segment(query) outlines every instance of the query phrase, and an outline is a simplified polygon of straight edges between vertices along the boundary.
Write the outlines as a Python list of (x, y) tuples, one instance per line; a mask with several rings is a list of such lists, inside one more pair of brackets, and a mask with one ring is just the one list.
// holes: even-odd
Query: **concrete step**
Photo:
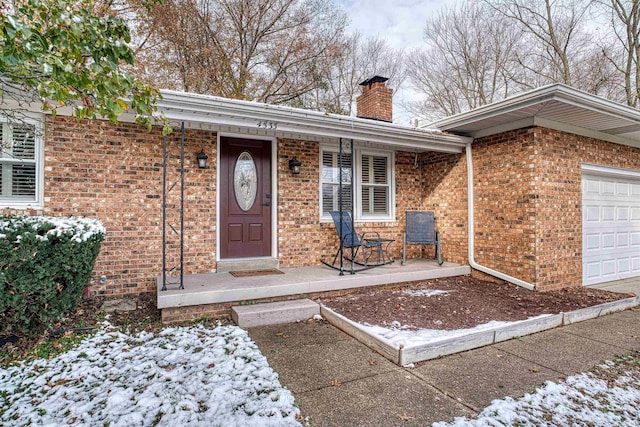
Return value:
[(217, 262), (217, 273), (235, 271), (260, 270), (279, 268), (279, 260), (274, 258), (253, 258), (250, 259), (221, 260)]
[(320, 314), (320, 308), (318, 304), (309, 299), (300, 299), (296, 300), (250, 305), (232, 306), (232, 318), (238, 326), (247, 328), (251, 327), (295, 322), (308, 319)]

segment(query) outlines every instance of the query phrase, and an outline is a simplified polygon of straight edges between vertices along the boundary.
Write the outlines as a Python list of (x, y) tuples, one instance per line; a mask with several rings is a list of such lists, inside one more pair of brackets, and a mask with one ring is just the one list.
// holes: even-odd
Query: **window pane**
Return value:
[[(339, 172), (340, 174), (339, 163), (339, 153), (324, 151), (322, 157), (323, 162), (322, 173), (322, 181), (326, 183), (331, 182), (337, 183), (340, 179)], [(350, 154), (343, 153), (342, 160), (342, 183), (351, 183), (351, 158)]]
[(387, 215), (389, 212), (389, 187), (377, 186), (363, 186), (362, 191), (362, 210), (363, 214), (374, 215)]
[(388, 187), (373, 187), (373, 213), (378, 214), (389, 214), (388, 205), (389, 205), (388, 200)]
[(35, 160), (35, 129), (34, 125), (18, 124), (12, 126), (13, 130), (13, 148), (12, 153), (14, 158)]
[(323, 159), (322, 166), (322, 182), (333, 182), (334, 168), (334, 158), (333, 153), (324, 151), (322, 159)]
[(328, 212), (334, 209), (334, 184), (322, 184), (322, 213), (328, 216)]
[(387, 177), (387, 157), (377, 156), (372, 156), (373, 162), (373, 178), (372, 182), (378, 184), (388, 184)]
[[(323, 184), (322, 189), (322, 214), (326, 216), (332, 210), (339, 210), (340, 206), (339, 194), (339, 184)], [(342, 193), (342, 202), (343, 210), (347, 211), (351, 211), (351, 186), (343, 186)]]
[(36, 168), (34, 164), (29, 165), (13, 165), (12, 178), (12, 196), (35, 196), (36, 180), (35, 174)]
[(371, 182), (370, 177), (370, 173), (371, 169), (370, 164), (371, 156), (366, 155), (362, 155), (362, 182), (365, 183), (369, 183)]
[[(349, 186), (343, 186), (342, 197), (342, 206), (344, 211), (352, 211), (351, 204), (351, 187)], [(339, 210), (339, 200), (336, 200), (335, 205), (335, 210)], [(338, 186), (336, 186), (336, 195), (338, 192)]]
[(387, 184), (388, 182), (387, 178), (388, 176), (387, 164), (388, 158), (384, 156), (362, 155), (362, 182), (365, 184), (369, 183), (382, 184)]

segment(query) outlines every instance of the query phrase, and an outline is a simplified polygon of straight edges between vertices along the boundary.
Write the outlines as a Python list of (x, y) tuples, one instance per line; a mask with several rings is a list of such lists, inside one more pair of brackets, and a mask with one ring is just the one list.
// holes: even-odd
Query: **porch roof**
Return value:
[(163, 99), (158, 102), (158, 110), (172, 122), (185, 122), (185, 127), (260, 136), (312, 140), (322, 142), (336, 142), (339, 138), (343, 138), (416, 152), (429, 151), (460, 153), (471, 139), (463, 136), (446, 134), (439, 130), (416, 128), (378, 121), (353, 117), (248, 101), (235, 100), (212, 96), (166, 90), (161, 90)]
[(427, 125), (462, 136), (477, 138), (512, 130), (533, 126), (540, 126), (630, 146), (640, 147), (640, 110), (624, 105), (584, 92), (562, 84), (554, 84), (539, 88), (466, 112), (445, 118)]

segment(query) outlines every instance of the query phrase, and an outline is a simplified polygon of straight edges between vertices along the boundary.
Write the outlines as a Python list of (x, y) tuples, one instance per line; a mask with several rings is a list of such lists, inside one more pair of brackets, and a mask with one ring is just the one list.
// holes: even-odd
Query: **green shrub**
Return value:
[(15, 334), (20, 335), (33, 335), (41, 332), (60, 320), (79, 303), (89, 279), (106, 230), (98, 220), (83, 218), (21, 217), (0, 217), (0, 336)]

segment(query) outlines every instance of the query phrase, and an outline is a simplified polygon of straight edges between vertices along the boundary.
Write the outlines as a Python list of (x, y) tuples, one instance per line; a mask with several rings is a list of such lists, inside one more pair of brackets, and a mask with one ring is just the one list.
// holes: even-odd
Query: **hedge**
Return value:
[(0, 217), (0, 337), (10, 335), (35, 335), (52, 326), (78, 305), (89, 279), (105, 233), (102, 223), (95, 219), (73, 217), (69, 218), (35, 217), (17, 216), (19, 217)]

